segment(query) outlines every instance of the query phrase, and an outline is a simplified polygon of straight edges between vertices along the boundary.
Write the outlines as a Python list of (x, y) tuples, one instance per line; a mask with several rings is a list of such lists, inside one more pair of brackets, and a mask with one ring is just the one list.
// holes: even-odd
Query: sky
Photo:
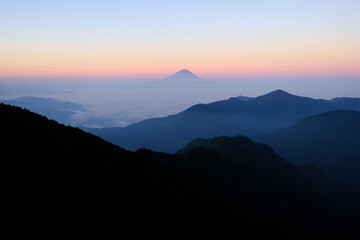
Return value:
[(267, 77), (326, 77), (360, 77), (360, 0), (240, 0), (235, 1), (225, 0), (218, 1), (206, 0), (157, 1), (133, 0), (0, 0), (0, 79), (23, 78), (117, 77), (122, 78), (160, 78), (171, 74), (180, 69), (187, 68), (204, 78), (213, 79), (233, 79)]

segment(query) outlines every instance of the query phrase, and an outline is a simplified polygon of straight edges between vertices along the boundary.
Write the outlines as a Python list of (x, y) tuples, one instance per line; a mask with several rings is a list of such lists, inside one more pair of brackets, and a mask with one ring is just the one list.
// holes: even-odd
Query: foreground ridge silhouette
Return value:
[(97, 137), (72, 127), (66, 127), (41, 116), (19, 108), (0, 104), (0, 128), (3, 140), (1, 146), (2, 154), (0, 171), (1, 181), (1, 213), (0, 236), (4, 239), (11, 237), (22, 239), (87, 239), (96, 237), (103, 239), (125, 238), (130, 239), (177, 239), (228, 236), (234, 231), (235, 236), (241, 232), (224, 224), (221, 219), (227, 219), (235, 225), (238, 221), (234, 220), (233, 213), (229, 211), (227, 201), (210, 188), (200, 182), (188, 180), (169, 168), (146, 159), (138, 155), (115, 146)]
[[(281, 239), (338, 238), (349, 239), (358, 237), (357, 226), (357, 216), (342, 208), (342, 199), (336, 199), (339, 203), (329, 201), (329, 196), (340, 195), (336, 192), (329, 193), (325, 191), (315, 194), (318, 188), (308, 188), (307, 183), (319, 185), (319, 189), (331, 190), (325, 184), (303, 175), (301, 171), (281, 158), (267, 146), (256, 144), (244, 137), (232, 138), (219, 138), (222, 143), (211, 148), (207, 146), (198, 146), (187, 150), (183, 153), (171, 155), (143, 150), (136, 153), (127, 151), (79, 129), (64, 126), (21, 108), (0, 104), (0, 128), (3, 138), (0, 174), (1, 178), (1, 213), (0, 235), (4, 240), (8, 237), (38, 239), (86, 239), (93, 238), (112, 239), (116, 238), (137, 239), (200, 239), (204, 237), (211, 239), (255, 239), (272, 238)], [(266, 170), (277, 168), (282, 165), (278, 172), (270, 173)], [(228, 157), (231, 152), (236, 153), (233, 158)], [(346, 194), (356, 199), (349, 190)], [(255, 161), (255, 165), (248, 164), (251, 159)], [(332, 182), (322, 177), (322, 181)], [(295, 181), (281, 182), (286, 179)], [(266, 167), (270, 162), (273, 166)]]

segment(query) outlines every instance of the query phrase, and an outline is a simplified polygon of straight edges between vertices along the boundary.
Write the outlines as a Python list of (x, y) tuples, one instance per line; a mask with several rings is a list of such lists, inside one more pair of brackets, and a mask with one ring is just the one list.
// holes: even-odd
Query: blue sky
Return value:
[(0, 76), (77, 76), (88, 73), (98, 76), (134, 75), (138, 74), (142, 76), (167, 74), (184, 67), (189, 68), (207, 77), (218, 74), (225, 76), (250, 76), (260, 72), (264, 75), (298, 75), (304, 73), (318, 75), (326, 72), (356, 76), (360, 75), (360, 1), (350, 0), (335, 1), (329, 0), (305, 1), (260, 1), (136, 1), (82, 0), (20, 1), (14, 0), (8, 1), (0, 0)]

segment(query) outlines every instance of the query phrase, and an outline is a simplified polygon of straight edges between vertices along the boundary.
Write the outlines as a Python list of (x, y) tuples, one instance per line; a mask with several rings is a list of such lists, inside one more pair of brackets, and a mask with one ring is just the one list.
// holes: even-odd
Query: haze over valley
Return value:
[(250, 240), (265, 239), (288, 240), (360, 240), (360, 0), (304, 0), (300, 1), (274, 0), (239, 1), (185, 0), (180, 1), (146, 0), (119, 1), (113, 0), (36, 0), (28, 1), (0, 0), (0, 220), (0, 239), (120, 239), (189, 240), (193, 239)]
[(297, 95), (317, 98), (330, 99), (343, 96), (354, 97), (359, 97), (360, 84), (358, 79), (343, 78), (339, 84), (338, 80), (308, 79), (304, 83), (294, 79), (267, 79), (231, 81), (227, 80), (218, 81), (201, 78), (187, 69), (182, 69), (167, 77), (160, 79), (130, 81), (128, 80), (119, 81), (108, 79), (104, 81), (64, 79), (62, 83), (56, 83), (50, 79), (47, 83), (40, 79), (31, 85), (25, 81), (16, 84), (6, 81), (0, 85), (0, 101), (11, 100), (14, 105), (22, 106), (46, 115), (44, 111), (38, 111), (25, 101), (16, 101), (17, 98), (27, 97), (50, 98), (63, 102), (70, 102), (81, 105), (82, 111), (74, 111), (66, 120), (54, 119), (64, 123), (74, 126), (82, 126), (99, 128), (106, 127), (123, 127), (149, 118), (162, 117), (181, 112), (198, 103), (209, 103), (234, 97), (241, 96), (256, 97), (278, 89), (282, 89)]

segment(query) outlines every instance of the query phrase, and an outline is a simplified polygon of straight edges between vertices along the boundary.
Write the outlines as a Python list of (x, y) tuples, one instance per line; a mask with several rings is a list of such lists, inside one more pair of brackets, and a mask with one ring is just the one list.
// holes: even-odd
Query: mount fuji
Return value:
[(172, 75), (168, 77), (167, 78), (167, 79), (184, 80), (192, 80), (196, 79), (200, 80), (202, 79), (187, 69), (181, 69), (181, 70)]
[(211, 83), (201, 78), (193, 73), (187, 69), (182, 69), (177, 72), (171, 75), (156, 82), (156, 84), (158, 84), (164, 87), (170, 87), (183, 88), (181, 87), (190, 88), (196, 88), (205, 87), (211, 85)]

